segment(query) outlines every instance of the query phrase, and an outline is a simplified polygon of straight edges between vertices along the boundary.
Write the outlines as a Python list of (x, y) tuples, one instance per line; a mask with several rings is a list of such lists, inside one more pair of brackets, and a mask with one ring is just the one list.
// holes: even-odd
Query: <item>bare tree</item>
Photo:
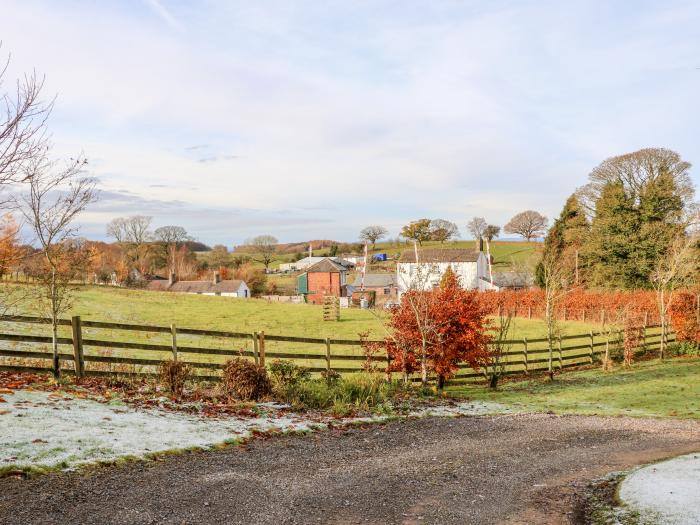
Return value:
[(661, 338), (659, 354), (659, 358), (663, 360), (667, 348), (670, 319), (670, 309), (677, 289), (690, 284), (697, 274), (696, 264), (698, 253), (698, 237), (681, 234), (674, 241), (666, 254), (659, 257), (656, 267), (651, 276), (651, 281), (655, 291), (661, 327)]
[(9, 56), (0, 66), (0, 185), (21, 181), (24, 177), (24, 168), (34, 159), (45, 151), (47, 144), (45, 129), (45, 124), (54, 103), (41, 101), (41, 93), (45, 79), (38, 77), (35, 71), (17, 80), (14, 87), (7, 91), (3, 89), (10, 61)]
[(126, 218), (119, 217), (112, 220), (107, 224), (106, 229), (107, 236), (114, 238), (117, 243), (122, 243), (126, 241)]
[(549, 253), (542, 258), (542, 275), (544, 287), (545, 299), (545, 321), (547, 332), (548, 354), (548, 371), (551, 380), (554, 376), (553, 363), (553, 354), (555, 343), (560, 335), (558, 321), (558, 311), (561, 301), (567, 293), (571, 278), (569, 269), (555, 253)]
[(475, 217), (467, 223), (467, 227), (468, 231), (472, 234), (475, 240), (477, 251), (480, 245), (480, 240), (484, 237), (485, 231), (488, 225), (485, 219), (481, 217)]
[(534, 238), (545, 234), (548, 223), (548, 218), (534, 210), (529, 210), (516, 214), (504, 227), (505, 233), (521, 235), (529, 242)]
[(503, 304), (499, 304), (497, 315), (493, 328), (493, 337), (491, 345), (491, 354), (489, 363), (484, 367), (484, 371), (489, 381), (489, 388), (496, 389), (501, 376), (505, 374), (507, 362), (505, 358), (511, 347), (510, 338), (512, 323), (516, 311), (506, 308)]
[(71, 282), (76, 275), (76, 269), (79, 265), (80, 253), (74, 241), (77, 230), (74, 222), (78, 215), (97, 198), (94, 179), (81, 176), (86, 161), (82, 159), (73, 160), (67, 167), (61, 169), (45, 155), (38, 158), (30, 159), (26, 166), (25, 179), (28, 184), (28, 193), (18, 198), (19, 208), (38, 243), (45, 265), (45, 271), (40, 280), (40, 293), (38, 304), (47, 311), (51, 320), (52, 334), (53, 366), (54, 376), (58, 377), (60, 373), (57, 338), (59, 317), (71, 307), (72, 293)]
[(246, 244), (254, 247), (260, 257), (255, 261), (262, 263), (267, 271), (273, 259), (277, 249), (278, 239), (271, 235), (261, 235), (246, 241)]
[(366, 227), (362, 229), (359, 236), (360, 240), (372, 243), (372, 248), (374, 251), (377, 240), (384, 238), (388, 235), (388, 230), (382, 226), (378, 225), (372, 225)]
[(187, 233), (186, 229), (180, 226), (169, 225), (160, 227), (155, 230), (153, 234), (154, 238), (164, 244), (166, 255), (166, 263), (171, 272), (182, 273), (176, 271), (175, 266), (182, 267), (183, 254), (179, 252), (183, 243), (194, 239)]
[(430, 233), (432, 240), (440, 241), (442, 243), (455, 237), (459, 237), (459, 227), (454, 223), (444, 219), (433, 219), (430, 224)]
[(188, 241), (193, 240), (193, 237), (189, 235), (184, 227), (178, 226), (171, 225), (167, 226), (163, 226), (156, 229), (153, 234), (155, 239), (168, 245), (173, 244), (179, 245)]
[(663, 176), (670, 176), (673, 181), (674, 192), (681, 200), (685, 208), (693, 207), (695, 188), (690, 176), (691, 164), (683, 160), (677, 152), (662, 148), (647, 148), (606, 159), (590, 173), (588, 184), (576, 191), (579, 202), (591, 217), (595, 210), (595, 203), (599, 200), (603, 188), (610, 183), (617, 183), (622, 184), (628, 197), (634, 202), (638, 202), (640, 197), (649, 183)]
[(150, 227), (152, 220), (152, 216), (135, 215), (132, 216), (113, 219), (107, 226), (107, 235), (111, 237), (124, 246), (125, 252), (130, 264), (138, 269), (141, 274), (145, 274), (148, 268), (152, 252), (152, 246), (150, 242), (152, 238)]

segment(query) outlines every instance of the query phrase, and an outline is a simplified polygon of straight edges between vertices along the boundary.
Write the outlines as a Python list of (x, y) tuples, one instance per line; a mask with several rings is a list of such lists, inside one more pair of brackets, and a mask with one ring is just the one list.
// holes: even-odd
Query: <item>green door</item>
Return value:
[(303, 295), (308, 293), (308, 277), (307, 273), (303, 273), (298, 277), (297, 282), (297, 288), (298, 294), (302, 294)]

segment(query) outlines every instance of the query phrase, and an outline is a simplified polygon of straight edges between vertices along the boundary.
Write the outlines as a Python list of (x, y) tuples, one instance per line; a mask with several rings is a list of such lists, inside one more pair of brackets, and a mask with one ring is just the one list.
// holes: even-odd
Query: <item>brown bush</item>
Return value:
[(271, 393), (271, 384), (265, 367), (259, 366), (252, 361), (241, 358), (236, 358), (226, 362), (223, 372), (223, 385), (227, 393), (245, 401), (257, 400)]
[(163, 360), (159, 367), (159, 377), (160, 383), (164, 385), (173, 395), (179, 398), (181, 396), (184, 389), (185, 381), (191, 376), (191, 367), (183, 362), (172, 360)]

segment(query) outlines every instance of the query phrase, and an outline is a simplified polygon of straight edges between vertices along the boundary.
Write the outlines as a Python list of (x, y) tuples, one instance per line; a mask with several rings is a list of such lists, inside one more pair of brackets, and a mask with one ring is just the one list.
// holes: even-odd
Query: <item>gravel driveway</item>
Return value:
[(82, 473), (49, 475), (30, 480), (0, 479), (0, 524), (56, 523), (133, 524), (162, 523), (185, 524), (227, 523), (264, 524), (301, 523), (576, 523), (576, 495), (588, 480), (617, 469), (678, 454), (700, 450), (700, 422), (640, 419), (525, 415), (490, 417), (427, 418), (387, 424), (254, 441), (248, 446), (173, 456), (161, 462), (139, 462)]

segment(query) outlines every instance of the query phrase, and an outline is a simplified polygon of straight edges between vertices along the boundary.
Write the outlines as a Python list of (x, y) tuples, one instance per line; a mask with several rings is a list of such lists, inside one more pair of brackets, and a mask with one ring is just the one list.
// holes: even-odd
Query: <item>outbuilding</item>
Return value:
[(327, 258), (310, 267), (298, 277), (297, 283), (298, 293), (305, 296), (307, 301), (312, 304), (322, 304), (324, 296), (346, 297), (347, 293), (347, 268), (343, 265), (329, 258)]
[(147, 288), (150, 290), (216, 296), (246, 298), (250, 298), (250, 289), (244, 281), (240, 280), (230, 279), (222, 280), (219, 273), (215, 273), (213, 279), (208, 281), (178, 281), (175, 274), (171, 274), (168, 280), (163, 279), (150, 281)]
[(396, 273), (369, 273), (364, 276), (364, 289), (363, 286), (363, 280), (361, 275), (357, 276), (352, 284), (353, 293), (358, 293), (362, 291), (369, 291), (375, 293), (375, 300), (377, 304), (382, 304), (388, 301), (395, 301), (398, 294), (397, 280)]

